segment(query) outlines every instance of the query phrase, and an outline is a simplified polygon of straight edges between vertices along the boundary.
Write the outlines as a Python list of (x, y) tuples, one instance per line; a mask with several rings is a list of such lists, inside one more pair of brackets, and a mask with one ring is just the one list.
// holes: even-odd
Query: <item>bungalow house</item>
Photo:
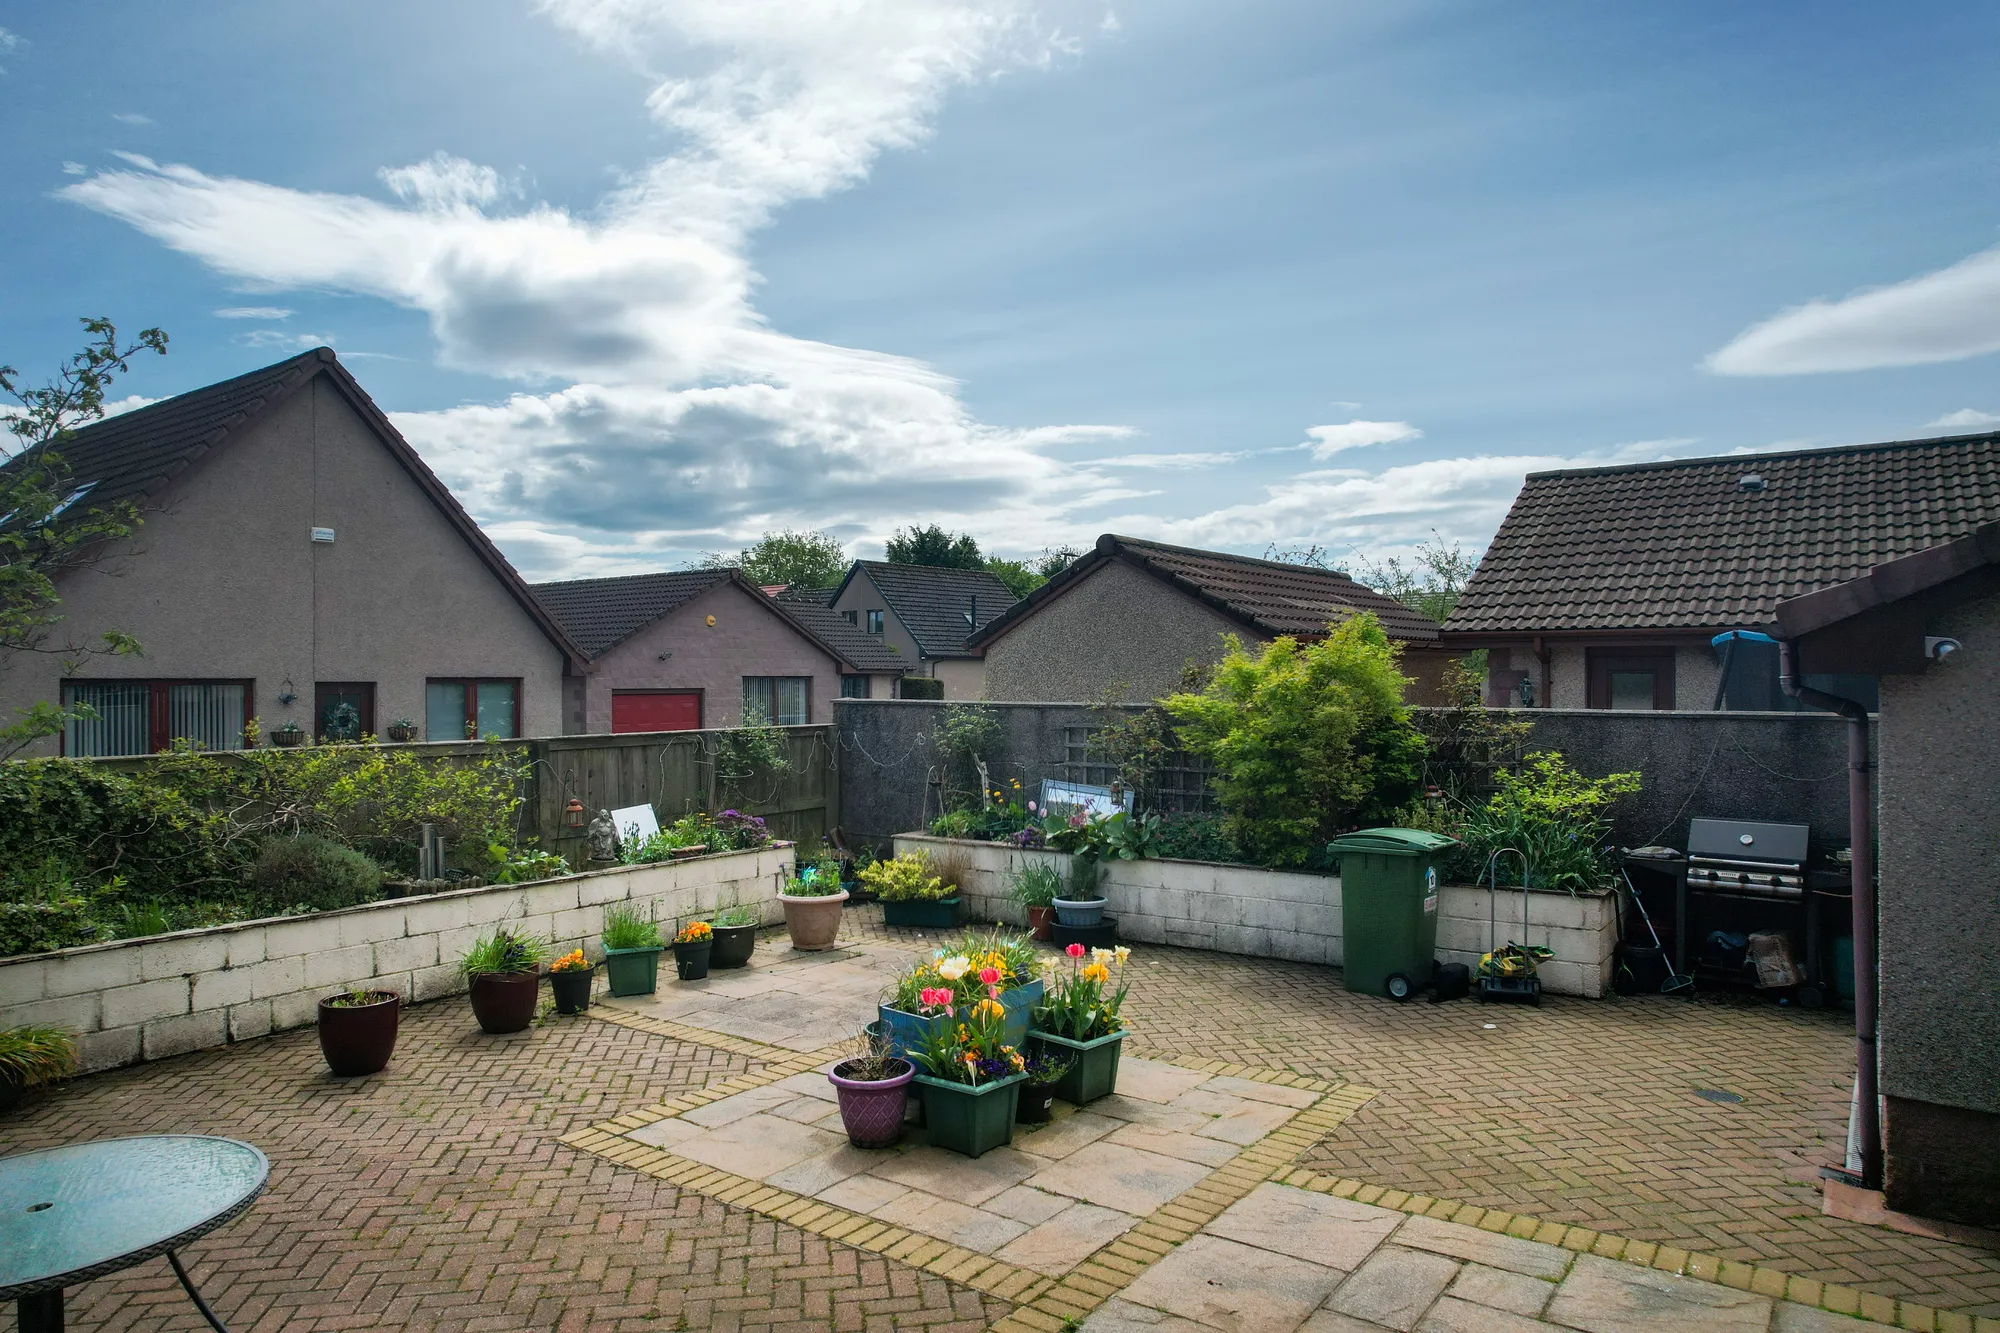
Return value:
[[(1864, 1013), (1858, 1031), (1863, 1058), (1878, 1045), (1881, 1102), (1880, 1181), (1891, 1210), (1990, 1226), (2000, 1187), (2000, 996), (1993, 980), (2000, 972), (2000, 785), (1992, 777), (1993, 737), (2000, 724), (2000, 521), (1989, 521), (1957, 539), (1879, 564), (1862, 576), (1777, 605), (1776, 626), (1804, 673), (1880, 678), (1878, 765), (1878, 1017)], [(1862, 1168), (1870, 1186), (1875, 1173), (1864, 1129)]]
[(1282, 635), (1307, 640), (1324, 637), (1328, 625), (1364, 611), (1376, 614), (1391, 639), (1404, 645), (1403, 670), (1418, 681), (1413, 698), (1428, 698), (1446, 659), (1436, 649), (1439, 627), (1425, 616), (1337, 571), (1104, 534), (1085, 555), (972, 635), (969, 646), (985, 653), (987, 698), (1008, 701), (1095, 701), (1114, 695), (1129, 700), (1151, 700), (1174, 690), (1188, 661), (1209, 664), (1222, 659), (1224, 634), (1234, 634), (1247, 645), (1263, 645)]
[[(1711, 640), (1732, 629), (1769, 633), (1779, 602), (1864, 575), (1875, 565), (1957, 538), (2000, 516), (2000, 434), (1531, 473), (1443, 630), (1447, 646), (1488, 651), (1487, 702), (1564, 708), (1789, 710), (1799, 707), (1779, 691), (1776, 644), (1747, 639), (1717, 648)], [(1872, 677), (1813, 682), (1830, 692), (1874, 702)]]
[(893, 681), (894, 662), (864, 635), (851, 656), (820, 638), (796, 612), (733, 569), (708, 569), (542, 583), (532, 591), (589, 658), (582, 710), (584, 731), (613, 733), (729, 727), (756, 713), (782, 726), (830, 721), (832, 698), (868, 696), (872, 671)]
[(484, 534), (327, 347), (89, 425), (59, 446), (71, 477), (73, 506), (133, 501), (144, 519), (135, 536), (56, 578), (62, 620), (48, 646), (96, 641), (107, 631), (134, 635), (141, 655), (88, 657), (69, 675), (60, 654), (14, 653), (0, 682), (0, 718), (40, 701), (89, 706), (96, 718), (76, 720), (39, 751), (95, 756), (150, 753), (181, 737), (213, 749), (241, 749), (247, 724), (335, 735), (380, 733), (405, 716), (434, 739), (560, 734), (581, 721), (564, 704), (578, 698), (583, 656)]
[(946, 700), (970, 700), (982, 697), (983, 669), (980, 652), (967, 644), (973, 633), (999, 617), (1016, 599), (1006, 585), (988, 572), (857, 560), (827, 602), (848, 623), (894, 650), (907, 665), (907, 674), (940, 680)]

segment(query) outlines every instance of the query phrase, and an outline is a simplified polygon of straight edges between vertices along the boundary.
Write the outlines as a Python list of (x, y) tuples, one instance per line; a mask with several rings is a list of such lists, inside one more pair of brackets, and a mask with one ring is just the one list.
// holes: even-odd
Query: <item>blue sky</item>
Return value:
[(1989, 77), (2000, 21), (1992, 5), (1104, 3), (737, 0), (103, 6), (86, 28), (49, 6), (4, 8), (0, 359), (39, 372), (72, 347), (79, 314), (167, 327), (173, 352), (130, 378), (130, 392), (157, 398), (329, 341), (523, 570), (536, 577), (656, 568), (784, 526), (827, 527), (870, 555), (897, 525), (935, 519), (1016, 555), (1110, 530), (1257, 553), (1274, 543), (1392, 555), (1435, 531), (1479, 548), (1530, 468), (1925, 436), (2000, 423), (1993, 351), (2000, 346), (2000, 94)]

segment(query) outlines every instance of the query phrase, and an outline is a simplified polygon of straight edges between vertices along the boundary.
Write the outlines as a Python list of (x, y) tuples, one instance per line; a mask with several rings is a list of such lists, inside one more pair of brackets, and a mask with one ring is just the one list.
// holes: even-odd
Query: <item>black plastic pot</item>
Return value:
[(1016, 1124), (1041, 1124), (1051, 1121), (1055, 1099), (1055, 1085), (1024, 1083), (1020, 1090), (1016, 1112)]
[(581, 1014), (588, 1008), (593, 977), (591, 969), (554, 971), (550, 972), (550, 982), (557, 1010), (561, 1014)]
[(709, 961), (711, 966), (720, 969), (746, 966), (753, 955), (758, 927), (753, 925), (739, 926), (713, 926), (712, 950)]
[(707, 976), (711, 960), (712, 940), (689, 943), (678, 943), (673, 944), (678, 980), (691, 981), (703, 979)]

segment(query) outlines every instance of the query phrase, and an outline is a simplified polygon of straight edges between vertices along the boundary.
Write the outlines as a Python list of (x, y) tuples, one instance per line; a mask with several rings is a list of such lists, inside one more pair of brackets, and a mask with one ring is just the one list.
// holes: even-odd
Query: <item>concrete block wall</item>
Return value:
[[(1101, 880), (1109, 914), (1117, 917), (1120, 937), (1132, 943), (1157, 943), (1337, 967), (1343, 963), (1340, 878), (1332, 876), (1182, 860), (1149, 859), (1107, 863)], [(1528, 940), (1521, 940), (1522, 894), (1502, 892), (1490, 903), (1500, 943), (1525, 942), (1554, 948), (1556, 956), (1541, 966), (1543, 985), (1549, 993), (1601, 997), (1609, 987), (1617, 923), (1616, 897), (1608, 893), (1583, 897), (1536, 891), (1528, 908)], [(971, 917), (1025, 926), (1025, 912), (1008, 894), (1016, 868), (1036, 860), (1056, 865), (1067, 877), (1070, 857), (1061, 853), (1021, 850), (998, 844), (903, 834), (893, 839), (897, 853), (920, 850), (957, 859), (966, 868), (959, 885)], [(1439, 892), (1438, 959), (1475, 965), (1487, 946), (1490, 896), (1484, 889), (1448, 884)]]
[(0, 960), (0, 1028), (32, 1023), (58, 1024), (78, 1033), (83, 1073), (159, 1058), (315, 1023), (318, 1000), (353, 986), (395, 991), (413, 1003), (465, 991), (456, 960), (474, 940), (503, 924), (549, 941), (558, 953), (581, 947), (595, 958), (606, 906), (629, 902), (655, 914), (666, 928), (677, 920), (738, 904), (758, 909), (767, 925), (783, 919), (777, 893), (793, 868), (794, 849), (784, 843), (760, 850), (718, 854), (663, 864), (614, 868), (522, 885), (492, 886), (383, 902), (302, 917), (269, 919)]

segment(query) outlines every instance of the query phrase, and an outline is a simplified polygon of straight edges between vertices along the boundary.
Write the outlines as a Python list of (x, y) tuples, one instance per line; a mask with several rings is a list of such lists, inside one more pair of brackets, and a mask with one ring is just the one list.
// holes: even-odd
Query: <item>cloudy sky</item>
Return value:
[(1274, 541), (1384, 557), (1431, 533), (1483, 546), (1526, 471), (1556, 466), (1913, 437), (2000, 424), (1999, 6), (1700, 0), (1658, 6), (1318, 0), (468, 0), (142, 4), (111, 0), (82, 25), (57, 6), (1, 5), (0, 359), (36, 372), (74, 347), (76, 315), (167, 327), (174, 350), (127, 381), (131, 393), (157, 397), (329, 343), (531, 577), (654, 569), (780, 526), (824, 526), (868, 556), (900, 524), (938, 520), (1010, 555), (1113, 531), (1259, 553)]

